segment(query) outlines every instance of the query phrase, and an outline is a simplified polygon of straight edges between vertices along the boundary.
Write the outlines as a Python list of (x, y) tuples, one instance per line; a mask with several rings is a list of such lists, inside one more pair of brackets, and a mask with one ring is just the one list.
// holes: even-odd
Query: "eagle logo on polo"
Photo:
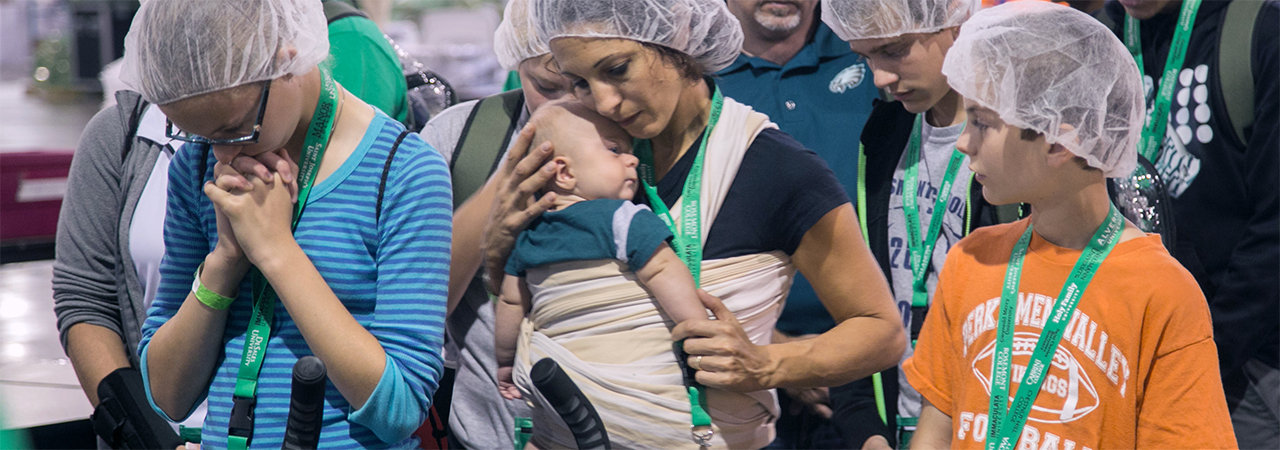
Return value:
[[(1173, 100), (1169, 113), (1167, 130), (1159, 157), (1153, 163), (1168, 188), (1170, 197), (1178, 198), (1194, 182), (1200, 170), (1201, 160), (1199, 156), (1202, 148), (1214, 140), (1214, 130), (1210, 123), (1212, 113), (1209, 104), (1208, 65), (1202, 64), (1194, 68), (1186, 68), (1179, 72)], [(1154, 105), (1154, 80), (1149, 76), (1144, 76), (1144, 86), (1147, 92), (1148, 112)]]
[(841, 70), (831, 81), (829, 85), (829, 89), (832, 93), (843, 94), (846, 90), (854, 88), (860, 85), (865, 78), (866, 68), (865, 64), (861, 62)]

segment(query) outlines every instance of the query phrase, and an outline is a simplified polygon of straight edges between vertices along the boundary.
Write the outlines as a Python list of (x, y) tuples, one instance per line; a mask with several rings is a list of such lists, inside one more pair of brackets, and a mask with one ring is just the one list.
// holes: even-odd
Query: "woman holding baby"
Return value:
[[(677, 404), (683, 393), (680, 375), (672, 371), (671, 341), (682, 341), (698, 383), (708, 386), (708, 411), (714, 423), (713, 447), (760, 448), (773, 440), (772, 424), (778, 412), (774, 388), (832, 386), (861, 378), (896, 364), (906, 344), (888, 288), (859, 232), (854, 211), (839, 182), (820, 159), (778, 129), (766, 116), (720, 94), (709, 75), (726, 66), (741, 52), (741, 27), (720, 0), (530, 0), (529, 15), (538, 38), (546, 42), (573, 95), (591, 110), (617, 123), (633, 137), (645, 186), (634, 199), (670, 216), (674, 247), (701, 285), (703, 302), (715, 319), (686, 321), (658, 337), (608, 341), (619, 336), (581, 336), (579, 318), (610, 310), (607, 301), (590, 310), (563, 311), (534, 305), (516, 363), (517, 377), (539, 358), (553, 355), (585, 391), (620, 392), (669, 407), (629, 412), (647, 419), (634, 427), (609, 430), (617, 446), (690, 447), (688, 401)], [(518, 234), (554, 202), (554, 193), (534, 198), (555, 172), (543, 163), (552, 152), (550, 143), (529, 149), (534, 130), (526, 129), (517, 139), (495, 181), (495, 199), (485, 236), (485, 265), (492, 287), (501, 283), (502, 269)], [(796, 269), (809, 279), (838, 326), (810, 340), (771, 344), (771, 334)], [(564, 430), (537, 428), (534, 443), (557, 447), (573, 444)], [(602, 416), (627, 411), (626, 405), (596, 404)], [(644, 328), (662, 319), (650, 317), (617, 324)], [(594, 352), (581, 350), (589, 345), (612, 348)], [(635, 297), (621, 290), (608, 298)], [(575, 350), (567, 362), (565, 347)]]

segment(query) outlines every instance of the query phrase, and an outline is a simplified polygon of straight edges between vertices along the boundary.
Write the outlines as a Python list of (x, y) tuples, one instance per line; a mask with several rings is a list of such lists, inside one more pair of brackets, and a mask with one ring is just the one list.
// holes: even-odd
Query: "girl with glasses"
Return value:
[(168, 137), (188, 141), (171, 163), (161, 284), (143, 327), (140, 363), (151, 406), (169, 419), (181, 419), (206, 396), (210, 404), (201, 439), (214, 448), (280, 447), (284, 437), (292, 366), (301, 356), (316, 355), (329, 366), (321, 440), (326, 447), (412, 448), (418, 443), (410, 434), (424, 421), (442, 369), (440, 353), (448, 273), (451, 202), (447, 167), (436, 151), (395, 121), (353, 96), (334, 81), (322, 61), (328, 53), (325, 19), (319, 2), (304, 0), (237, 0), (213, 2), (188, 0), (147, 2), (140, 8), (127, 38), (123, 80), (166, 113)]

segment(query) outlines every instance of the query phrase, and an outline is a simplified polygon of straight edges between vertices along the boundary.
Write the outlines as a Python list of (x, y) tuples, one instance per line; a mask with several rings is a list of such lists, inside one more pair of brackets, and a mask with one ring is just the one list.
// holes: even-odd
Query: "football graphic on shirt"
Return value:
[[(1059, 345), (1052, 359), (1049, 370), (1041, 386), (1041, 391), (1034, 403), (1028, 421), (1044, 423), (1067, 423), (1083, 417), (1096, 409), (1100, 403), (1098, 393), (1082, 364), (1064, 347)], [(1009, 390), (1011, 403), (1017, 392), (1039, 335), (1028, 332), (1016, 332), (1013, 339), (1013, 360)], [(993, 340), (971, 361), (971, 369), (989, 395), (992, 365), (996, 342)]]

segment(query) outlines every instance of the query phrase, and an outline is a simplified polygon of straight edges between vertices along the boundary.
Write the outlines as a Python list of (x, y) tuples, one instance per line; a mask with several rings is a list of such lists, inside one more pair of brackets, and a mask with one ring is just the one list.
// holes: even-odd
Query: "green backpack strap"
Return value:
[(1252, 70), (1252, 54), (1255, 25), (1260, 11), (1265, 2), (1258, 0), (1235, 0), (1228, 5), (1221, 29), (1219, 47), (1218, 76), (1229, 121), (1232, 125), (1236, 136), (1242, 145), (1249, 145), (1245, 130), (1254, 123), (1254, 80)]
[[(458, 207), (483, 185), (498, 165), (518, 124), (519, 119), (524, 107), (523, 91), (518, 89), (480, 99), (473, 109), (465, 124), (460, 138), (451, 158), (451, 167), (454, 207)], [(495, 131), (503, 130), (500, 134)], [(474, 128), (477, 132), (471, 132)]]

